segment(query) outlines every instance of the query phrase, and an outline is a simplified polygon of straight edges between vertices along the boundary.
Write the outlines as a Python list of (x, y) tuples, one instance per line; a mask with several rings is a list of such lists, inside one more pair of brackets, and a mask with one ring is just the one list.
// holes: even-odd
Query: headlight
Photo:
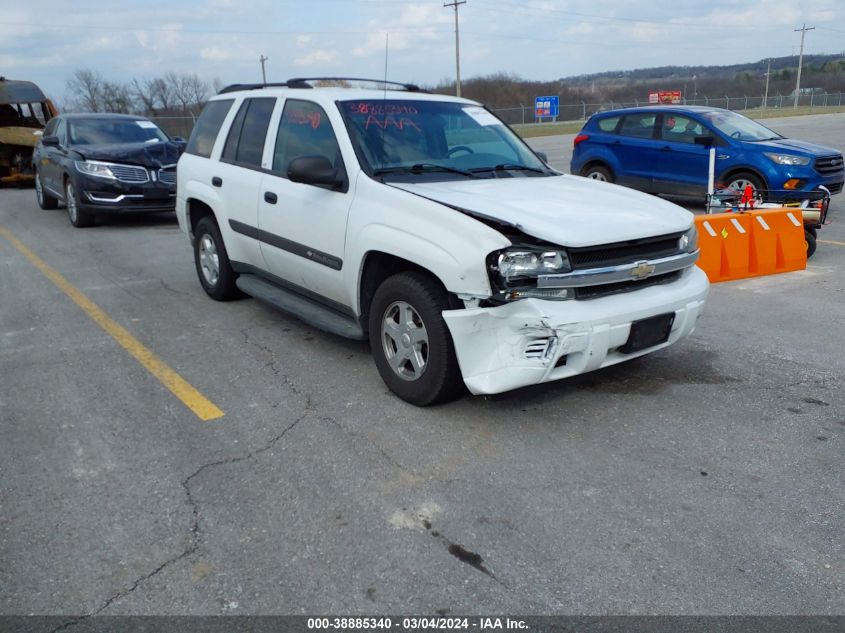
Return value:
[(696, 226), (694, 225), (679, 238), (679, 249), (685, 252), (690, 253), (694, 252), (698, 246), (698, 234)]
[(571, 270), (567, 253), (563, 251), (527, 250), (521, 249), (519, 250), (506, 250), (501, 252), (496, 259), (496, 268), (506, 283), (513, 279), (522, 277), (535, 278), (541, 275), (567, 272)]
[(76, 169), (81, 173), (92, 176), (112, 180), (116, 180), (116, 177), (111, 170), (108, 164), (97, 161), (75, 161)]
[(811, 159), (809, 157), (805, 157), (794, 155), (770, 153), (765, 152), (764, 155), (777, 164), (788, 166), (804, 166), (808, 165)]

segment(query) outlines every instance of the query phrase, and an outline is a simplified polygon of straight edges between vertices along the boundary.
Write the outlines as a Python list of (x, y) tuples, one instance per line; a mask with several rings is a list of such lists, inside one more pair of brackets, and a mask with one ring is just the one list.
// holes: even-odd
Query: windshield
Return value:
[(70, 145), (102, 145), (132, 143), (151, 143), (164, 142), (169, 140), (166, 134), (153, 122), (145, 120), (80, 119), (68, 122), (69, 126), (68, 133)]
[(553, 174), (531, 151), (520, 138), (492, 114), (480, 106), (454, 102), (398, 100), (353, 100), (339, 103), (355, 148), (370, 174), (375, 176), (396, 175), (418, 180), (424, 173), (427, 179), (438, 179), (549, 175)]
[(761, 141), (782, 138), (781, 136), (764, 126), (744, 116), (728, 111), (714, 111), (705, 113), (703, 117), (722, 133), (732, 138), (743, 141)]

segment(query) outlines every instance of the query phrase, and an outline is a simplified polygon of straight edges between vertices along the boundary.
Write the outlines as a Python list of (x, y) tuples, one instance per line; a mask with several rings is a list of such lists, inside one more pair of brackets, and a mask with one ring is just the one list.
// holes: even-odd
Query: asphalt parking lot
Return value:
[[(222, 305), (207, 298), (196, 279), (190, 247), (171, 216), (114, 219), (89, 230), (72, 229), (63, 210), (39, 210), (32, 189), (0, 192), (0, 614), (438, 614), (845, 614), (845, 531), (842, 468), (845, 439), (845, 196), (836, 196), (818, 248), (806, 271), (715, 285), (697, 331), (685, 342), (650, 356), (586, 376), (489, 398), (469, 397), (444, 406), (420, 410), (391, 396), (379, 377), (365, 344), (329, 336), (250, 299)], [(845, 114), (767, 121), (776, 131), (845, 149)], [(224, 414), (204, 421), (135, 358), (149, 351)], [(531, 140), (558, 168), (568, 168), (571, 135)], [(81, 291), (109, 321), (97, 321), (68, 294)], [(118, 342), (103, 325), (114, 322), (132, 337)]]

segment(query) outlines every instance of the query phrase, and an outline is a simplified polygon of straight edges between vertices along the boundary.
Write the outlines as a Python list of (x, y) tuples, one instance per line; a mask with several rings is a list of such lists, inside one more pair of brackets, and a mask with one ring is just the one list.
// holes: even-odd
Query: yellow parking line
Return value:
[(176, 372), (169, 367), (124, 328), (112, 319), (100, 308), (31, 250), (16, 238), (4, 227), (0, 226), (0, 235), (7, 240), (43, 274), (71, 299), (93, 320), (180, 400), (201, 420), (206, 421), (224, 417), (224, 412), (206, 398)]
[(845, 242), (836, 241), (830, 240), (817, 240), (818, 243), (836, 245), (841, 246), (845, 246)]

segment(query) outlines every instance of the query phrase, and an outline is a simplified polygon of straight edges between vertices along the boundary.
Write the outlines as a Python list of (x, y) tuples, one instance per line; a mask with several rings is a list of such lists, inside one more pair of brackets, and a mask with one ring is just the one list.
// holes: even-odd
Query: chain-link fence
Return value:
[[(794, 96), (776, 94), (766, 97), (762, 95), (738, 97), (699, 95), (696, 99), (682, 99), (682, 105), (696, 105), (723, 108), (736, 111), (751, 110), (787, 110), (793, 108), (795, 103)], [(636, 107), (649, 105), (648, 99), (625, 102), (616, 102), (592, 103), (582, 102), (574, 104), (560, 104), (557, 121), (583, 121), (596, 112), (628, 107)], [(841, 107), (845, 104), (845, 93), (815, 93), (799, 95), (798, 107), (822, 110), (826, 108)], [(500, 118), (510, 125), (536, 123), (533, 104), (507, 108), (492, 109)], [(545, 117), (542, 122), (550, 122), (551, 118)]]
[[(780, 109), (787, 111), (793, 108), (795, 101), (794, 96), (776, 94), (765, 97), (763, 95), (734, 97), (701, 95), (694, 99), (683, 99), (682, 104), (716, 107), (737, 111), (750, 110), (776, 111)], [(628, 107), (635, 107), (649, 105), (647, 99), (630, 102), (619, 102), (560, 104), (557, 121), (583, 121), (596, 112)], [(800, 95), (798, 102), (798, 107), (822, 111), (826, 108), (839, 108), (845, 104), (845, 92)], [(171, 136), (189, 138), (196, 118), (191, 116), (150, 117)], [(536, 123), (533, 104), (506, 108), (492, 109), (502, 120), (511, 125)], [(543, 122), (550, 122), (550, 118), (544, 118)]]

